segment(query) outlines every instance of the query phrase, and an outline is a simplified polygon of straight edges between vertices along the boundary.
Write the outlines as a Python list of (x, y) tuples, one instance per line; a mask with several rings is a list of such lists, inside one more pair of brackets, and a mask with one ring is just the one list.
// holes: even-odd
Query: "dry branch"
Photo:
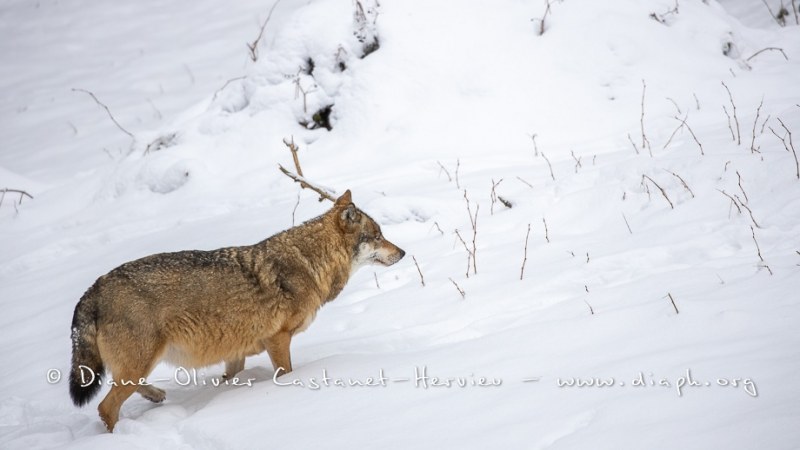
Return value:
[(642, 139), (642, 149), (648, 148), (649, 153), (652, 158), (652, 151), (650, 147), (650, 144), (646, 136), (644, 128), (645, 104), (646, 83), (645, 80), (642, 80), (643, 87), (641, 101), (641, 109), (640, 124)]
[(554, 182), (555, 180), (555, 179), (553, 171), (552, 166), (549, 160), (543, 152), (541, 154), (543, 158), (544, 158), (548, 165), (551, 177), (553, 180)]
[(788, 62), (789, 58), (788, 57), (782, 48), (774, 47), (767, 47), (756, 52), (745, 60), (745, 61), (749, 61), (756, 56), (766, 51), (779, 51)]
[[(679, 131), (685, 126), (683, 121), (681, 121), (681, 122), (672, 133), (662, 148), (662, 150), (666, 149), (667, 147), (678, 132)], [(629, 137), (630, 139), (630, 134)]]
[(472, 228), (473, 233), (472, 240), (472, 253), (471, 251), (472, 258), (473, 274), (477, 274), (476, 259), (477, 247), (476, 249), (477, 226), (477, 221), (479, 208), (480, 204), (476, 204), (476, 209), (474, 215), (471, 210), (470, 202), (465, 189), (464, 191), (464, 197), (468, 214)]
[[(754, 121), (752, 134), (751, 147), (751, 153), (755, 153), (760, 151), (755, 146), (756, 133), (756, 129), (758, 121), (760, 115), (760, 111), (763, 105), (763, 99), (764, 101), (763, 95), (761, 101), (757, 109), (756, 115)], [(763, 126), (762, 128), (762, 134), (763, 132)]]
[(659, 189), (663, 196), (669, 204), (672, 210), (673, 208), (674, 210), (674, 206), (672, 202), (663, 188), (651, 178), (643, 173), (642, 178), (642, 184), (645, 185), (645, 180), (648, 180)]
[(675, 116), (674, 119), (679, 121), (687, 128), (695, 141), (699, 147), (701, 155), (704, 155), (702, 144), (701, 144), (691, 128), (686, 121), (688, 117), (688, 112), (685, 119), (678, 118), (680, 117)]
[(671, 174), (675, 177), (679, 179), (685, 189), (691, 194), (692, 198), (695, 198), (695, 195), (684, 179), (679, 175), (677, 173), (668, 171)]
[(215, 101), (219, 93), (222, 92), (231, 82), (242, 80), (246, 78), (246, 76), (239, 76), (241, 77), (237, 77), (229, 79), (218, 89), (215, 91), (212, 97), (212, 102)]
[(294, 173), (286, 169), (281, 165), (279, 163), (279, 170), (294, 181), (300, 184), (301, 188), (312, 190), (320, 195), (319, 201), (326, 199), (333, 202), (336, 202), (335, 192), (329, 189), (318, 186), (303, 177), (302, 170), (297, 153), (299, 149), (292, 139), (289, 140), (284, 139), (283, 142), (289, 149), (291, 151), (297, 174)]
[(624, 213), (622, 213), (622, 216), (629, 232), (631, 234), (633, 234), (632, 230)]
[(458, 229), (456, 228), (455, 233), (458, 239), (463, 245), (468, 256), (467, 261), (466, 278), (469, 278), (469, 273), (473, 257), (472, 249), (470, 249), (461, 235)]
[(543, 216), (543, 223), (544, 225), (546, 242), (549, 243), (550, 243), (549, 234), (547, 224), (545, 219)]
[(628, 139), (632, 145), (637, 155), (639, 154), (639, 150), (632, 138), (629, 132), (627, 136), (628, 138)]
[[(730, 102), (732, 107), (733, 117), (735, 122), (736, 128), (736, 137), (737, 145), (741, 145), (741, 136), (739, 123), (738, 118), (736, 112), (736, 106), (730, 90), (723, 80), (721, 83), (725, 88), (728, 94)], [(727, 110), (726, 113), (727, 115)]]
[(754, 229), (751, 225), (750, 229), (751, 228), (752, 237), (756, 246), (758, 256), (763, 266), (767, 269), (771, 276), (773, 273), (770, 268), (766, 263), (761, 253), (760, 247), (756, 239)]
[(731, 196), (723, 190), (716, 189), (722, 194), (730, 199), (733, 206), (735, 206), (740, 214), (742, 213), (741, 208), (738, 204), (738, 202)]
[(744, 196), (746, 204), (747, 203), (749, 203), (749, 199), (742, 185), (742, 178), (738, 170), (736, 172), (738, 179), (738, 185), (740, 189)]
[(87, 90), (78, 88), (72, 88), (72, 92), (82, 92), (87, 94), (91, 96), (94, 101), (105, 110), (107, 114), (112, 121), (118, 128), (132, 139), (135, 140), (135, 136), (130, 132), (123, 127), (121, 125), (115, 118), (108, 107), (108, 106), (101, 102), (95, 95), (95, 94)]
[(440, 169), (440, 175), (443, 171), (445, 173), (448, 179), (448, 183), (452, 181), (452, 177), (450, 175), (449, 171), (443, 166), (441, 162), (437, 160), (437, 164), (439, 165)]
[(261, 25), (259, 33), (256, 39), (251, 43), (246, 44), (249, 50), (251, 60), (255, 63), (258, 59), (258, 47), (259, 43), (263, 36), (266, 27), (274, 11), (280, 0), (276, 0), (272, 6), (265, 21)]
[(465, 293), (460, 287), (452, 278), (448, 278), (452, 283), (458, 291), (463, 299), (465, 299)]
[(419, 265), (415, 257), (415, 256), (412, 255), (412, 258), (417, 269), (420, 277), (421, 283), (422, 286), (425, 287), (425, 283), (424, 278)]
[(15, 206), (18, 204), (21, 205), (23, 198), (27, 196), (28, 198), (33, 199), (34, 197), (30, 194), (23, 190), (13, 189), (7, 188), (3, 188), (0, 192), (0, 206), (2, 206), (2, 203), (7, 193), (15, 193), (20, 195), (19, 199)]
[[(789, 146), (785, 149), (789, 150), (790, 148), (793, 154), (796, 164), (796, 175), (799, 180), (800, 178), (800, 163), (798, 160), (797, 154), (793, 144), (792, 135), (791, 131), (787, 127), (780, 118), (777, 118), (778, 121), (787, 133), (789, 140)], [(784, 139), (780, 139), (783, 141), (785, 147), (786, 147), (786, 143)]]
[(679, 315), (679, 311), (677, 307), (671, 294), (672, 293), (668, 293), (667, 297), (668, 297), (677, 315), (678, 313)]
[(524, 279), (523, 278), (525, 267), (527, 261), (527, 257), (528, 243), (530, 232), (531, 226), (529, 222), (528, 226), (525, 240), (524, 251), (524, 256), (523, 261), (521, 267), (520, 276), (520, 280)]
[(520, 181), (525, 184), (532, 189), (534, 189), (534, 187), (528, 182), (521, 178), (522, 177), (517, 176), (516, 178)]

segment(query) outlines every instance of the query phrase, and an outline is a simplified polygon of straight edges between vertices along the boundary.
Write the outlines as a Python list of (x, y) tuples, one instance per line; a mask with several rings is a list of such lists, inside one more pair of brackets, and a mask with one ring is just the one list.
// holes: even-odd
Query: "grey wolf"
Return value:
[[(75, 308), (72, 324), (72, 365), (70, 375), (70, 395), (77, 407), (86, 404), (100, 390), (103, 374), (108, 370), (111, 375), (111, 389), (98, 407), (99, 415), (109, 431), (113, 431), (122, 403), (135, 392), (154, 402), (163, 402), (166, 392), (146, 383), (146, 378), (161, 360), (185, 367), (201, 367), (225, 361), (225, 379), (244, 369), (245, 357), (267, 351), (275, 371), (291, 372), (290, 344), (292, 337), (309, 326), (321, 306), (336, 298), (357, 268), (372, 263), (388, 266), (400, 260), (406, 252), (384, 238), (377, 223), (353, 204), (349, 189), (322, 215), (253, 245), (223, 248), (210, 251), (186, 251), (156, 254), (123, 264), (100, 277), (84, 294)], [(81, 373), (86, 369), (99, 376), (97, 382), (87, 384)]]

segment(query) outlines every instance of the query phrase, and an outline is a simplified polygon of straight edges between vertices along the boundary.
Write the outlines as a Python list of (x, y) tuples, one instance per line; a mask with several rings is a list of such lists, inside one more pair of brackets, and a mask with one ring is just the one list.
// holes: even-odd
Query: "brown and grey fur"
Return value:
[[(267, 351), (275, 370), (291, 371), (290, 344), (292, 336), (308, 327), (321, 306), (338, 295), (354, 271), (363, 264), (376, 263), (388, 266), (400, 260), (405, 252), (382, 237), (379, 225), (354, 205), (348, 190), (328, 212), (299, 226), (286, 230), (252, 246), (232, 247), (209, 251), (188, 251), (158, 254), (123, 264), (100, 278), (89, 288), (75, 308), (72, 325), (73, 348), (70, 393), (75, 404), (82, 407), (100, 390), (99, 380), (107, 368), (114, 382), (110, 391), (97, 408), (109, 431), (113, 431), (122, 403), (136, 391), (156, 403), (164, 400), (165, 392), (142, 382), (161, 359), (185, 367), (201, 367), (225, 361), (225, 377), (231, 377), (243, 369), (245, 357)], [(98, 375), (96, 382), (86, 387), (81, 375), (81, 365)]]

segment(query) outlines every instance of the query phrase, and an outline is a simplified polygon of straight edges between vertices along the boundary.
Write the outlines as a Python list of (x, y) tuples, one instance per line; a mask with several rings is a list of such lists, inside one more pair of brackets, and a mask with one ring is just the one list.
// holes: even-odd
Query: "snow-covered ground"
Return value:
[[(26, 190), (34, 199), (8, 192), (0, 206), (0, 442), (2, 448), (451, 448), (796, 448), (800, 443), (800, 357), (800, 173), (793, 149), (800, 145), (800, 28), (791, 12), (782, 28), (757, 0), (568, 0), (553, 2), (539, 36), (542, 0), (477, 1), (363, 0), (364, 18), (357, 19), (353, 0), (282, 0), (276, 5), (252, 62), (248, 50), (273, 6), (272, 1), (91, 2), (79, 0), (8, 0), (0, 9), (0, 188)], [(106, 389), (83, 410), (72, 406), (63, 374), (69, 372), (71, 311), (94, 279), (126, 261), (157, 252), (250, 244), (324, 211), (328, 206), (278, 172), (277, 165), (293, 166), (282, 140), (294, 137), (306, 177), (340, 192), (351, 188), (356, 203), (382, 224), (384, 234), (409, 254), (391, 268), (363, 268), (292, 345), (295, 371), (275, 384), (266, 353), (248, 359), (242, 377), (254, 379), (252, 386), (211, 386), (222, 365), (189, 373), (161, 364), (152, 375), (167, 392), (167, 401), (157, 406), (136, 395), (126, 402), (114, 435), (106, 434), (95, 410)], [(331, 130), (311, 128), (329, 105)], [(473, 266), (455, 230), (477, 251)], [(384, 376), (377, 387), (353, 384)], [(120, 128), (89, 93), (107, 106)], [(380, 48), (363, 56), (375, 38)], [(475, 233), (467, 209), (478, 216)]]

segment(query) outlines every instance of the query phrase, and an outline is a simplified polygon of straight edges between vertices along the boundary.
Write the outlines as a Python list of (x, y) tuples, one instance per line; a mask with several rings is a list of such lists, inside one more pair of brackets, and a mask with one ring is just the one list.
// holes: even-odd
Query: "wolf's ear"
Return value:
[(342, 207), (348, 205), (352, 203), (352, 197), (351, 192), (349, 189), (337, 199), (334, 205), (336, 207)]
[(340, 214), (341, 219), (344, 224), (351, 225), (357, 223), (359, 220), (359, 214), (354, 204), (350, 203)]

